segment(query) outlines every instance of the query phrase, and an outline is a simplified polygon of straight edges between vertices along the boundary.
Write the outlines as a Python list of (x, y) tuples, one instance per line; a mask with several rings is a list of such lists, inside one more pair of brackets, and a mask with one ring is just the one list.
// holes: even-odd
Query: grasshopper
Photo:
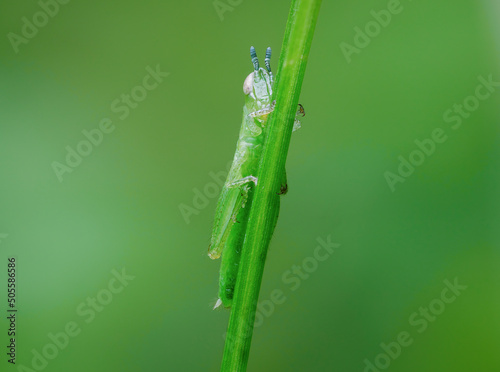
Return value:
[[(244, 240), (255, 186), (258, 184), (257, 174), (266, 135), (266, 126), (269, 114), (274, 110), (275, 101), (271, 102), (273, 90), (274, 78), (270, 68), (271, 48), (266, 48), (265, 69), (259, 66), (259, 62), (254, 47), (250, 47), (250, 54), (254, 69), (246, 78), (243, 85), (243, 91), (245, 95), (245, 103), (243, 107), (243, 118), (233, 162), (222, 190), (217, 204), (214, 225), (208, 254), (211, 259), (217, 259), (222, 255), (219, 285), (219, 298), (213, 309), (221, 305), (227, 308), (231, 307), (239, 267), (239, 263)], [(276, 190), (277, 196), (287, 193), (286, 173), (284, 169), (280, 189)], [(299, 105), (297, 116), (305, 116), (303, 106)], [(274, 214), (274, 224), (278, 220), (279, 204)], [(294, 131), (300, 128), (300, 122), (296, 119), (294, 123)]]

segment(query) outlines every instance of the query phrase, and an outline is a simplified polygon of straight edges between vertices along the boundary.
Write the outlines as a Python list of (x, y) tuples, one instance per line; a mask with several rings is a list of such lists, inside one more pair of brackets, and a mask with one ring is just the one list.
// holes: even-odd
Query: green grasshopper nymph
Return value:
[[(275, 101), (271, 102), (274, 80), (270, 65), (271, 48), (266, 48), (265, 69), (259, 66), (259, 62), (254, 47), (250, 47), (250, 53), (254, 71), (248, 75), (243, 84), (243, 91), (245, 95), (245, 104), (243, 108), (243, 118), (233, 162), (217, 204), (214, 225), (208, 253), (210, 258), (217, 259), (222, 255), (219, 286), (219, 298), (214, 308), (219, 306), (230, 307), (232, 302), (243, 244), (250, 210), (252, 202), (254, 187), (258, 184), (257, 173), (266, 135), (266, 126), (269, 114), (274, 110)], [(276, 190), (277, 195), (285, 194), (287, 190), (286, 174), (284, 170), (280, 190)], [(304, 109), (300, 104), (296, 116), (304, 116)], [(300, 128), (300, 122), (295, 120), (293, 131)], [(274, 224), (277, 220), (279, 208), (276, 210)]]

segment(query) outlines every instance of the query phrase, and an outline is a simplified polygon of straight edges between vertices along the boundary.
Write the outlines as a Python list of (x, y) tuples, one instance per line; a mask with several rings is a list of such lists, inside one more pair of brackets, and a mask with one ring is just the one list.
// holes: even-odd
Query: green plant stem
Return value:
[(228, 328), (221, 372), (245, 372), (247, 367), (256, 309), (268, 247), (275, 227), (276, 211), (279, 207), (279, 196), (277, 196), (286, 160), (303, 79), (321, 2), (321, 0), (293, 0), (288, 18), (273, 95), (276, 100), (276, 106), (268, 121), (268, 132), (258, 173), (258, 180), (251, 209), (239, 270)]

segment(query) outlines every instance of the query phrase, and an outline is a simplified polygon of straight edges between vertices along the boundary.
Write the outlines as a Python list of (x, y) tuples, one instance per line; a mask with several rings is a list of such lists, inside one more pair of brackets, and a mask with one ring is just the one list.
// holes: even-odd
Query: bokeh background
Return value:
[[(42, 8), (36, 1), (2, 2), (0, 14), (0, 204), (1, 309), (0, 331), (3, 351), (7, 345), (7, 257), (16, 257), (18, 266), (17, 365), (9, 365), (4, 351), (0, 359), (1, 371), (36, 371), (219, 371), (229, 311), (211, 311), (216, 299), (219, 264), (206, 257), (218, 187), (210, 173), (222, 175), (233, 155), (241, 118), (243, 80), (252, 68), (247, 49), (253, 44), (262, 58), (267, 45), (273, 48), (276, 69), (290, 2), (222, 1), (227, 10), (219, 16), (212, 0), (180, 2), (136, 1), (105, 2), (73, 0), (59, 6), (58, 12), (15, 50), (8, 33), (23, 34), (23, 17), (29, 20)], [(287, 300), (275, 306), (255, 330), (248, 371), (365, 371), (367, 360), (391, 371), (500, 371), (499, 229), (500, 89), (496, 88), (455, 131), (442, 114), (475, 93), (480, 75), (500, 82), (500, 8), (497, 1), (401, 1), (402, 11), (348, 63), (339, 46), (343, 42), (354, 44), (355, 27), (364, 28), (373, 18), (370, 12), (388, 8), (385, 0), (368, 2), (323, 2), (301, 94), (306, 113), (301, 130), (294, 133), (287, 162), (289, 193), (282, 200), (282, 209), (265, 270), (260, 300), (269, 300), (273, 290), (281, 289)], [(407, 159), (417, 147), (414, 141), (429, 138), (436, 127), (444, 130), (448, 138), (392, 192), (383, 174), (397, 171), (400, 155)], [(115, 128), (71, 171), (57, 178), (52, 162), (66, 163), (67, 146), (73, 149), (106, 117)], [(312, 256), (318, 240), (328, 238), (341, 245), (303, 279), (296, 291), (282, 276)], [(170, 74), (126, 115), (111, 106), (142, 83), (148, 67), (157, 68)], [(401, 332), (408, 332), (414, 342), (387, 363), (380, 345), (395, 341)], [(409, 322), (409, 316), (432, 303), (440, 312), (423, 332)], [(60, 350), (51, 350), (49, 334), (58, 334), (74, 321), (81, 332)], [(438, 307), (445, 280), (455, 281), (468, 287), (443, 310)], [(134, 277), (121, 292), (108, 296), (114, 270)], [(53, 359), (32, 358), (45, 350)], [(93, 311), (86, 301), (98, 297)]]

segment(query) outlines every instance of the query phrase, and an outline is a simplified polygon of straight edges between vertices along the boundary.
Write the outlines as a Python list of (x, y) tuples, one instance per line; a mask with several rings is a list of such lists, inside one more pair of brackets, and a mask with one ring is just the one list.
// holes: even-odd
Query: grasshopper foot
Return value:
[(280, 186), (280, 191), (276, 194), (280, 195), (283, 195), (287, 193), (288, 189), (288, 185), (285, 183)]

